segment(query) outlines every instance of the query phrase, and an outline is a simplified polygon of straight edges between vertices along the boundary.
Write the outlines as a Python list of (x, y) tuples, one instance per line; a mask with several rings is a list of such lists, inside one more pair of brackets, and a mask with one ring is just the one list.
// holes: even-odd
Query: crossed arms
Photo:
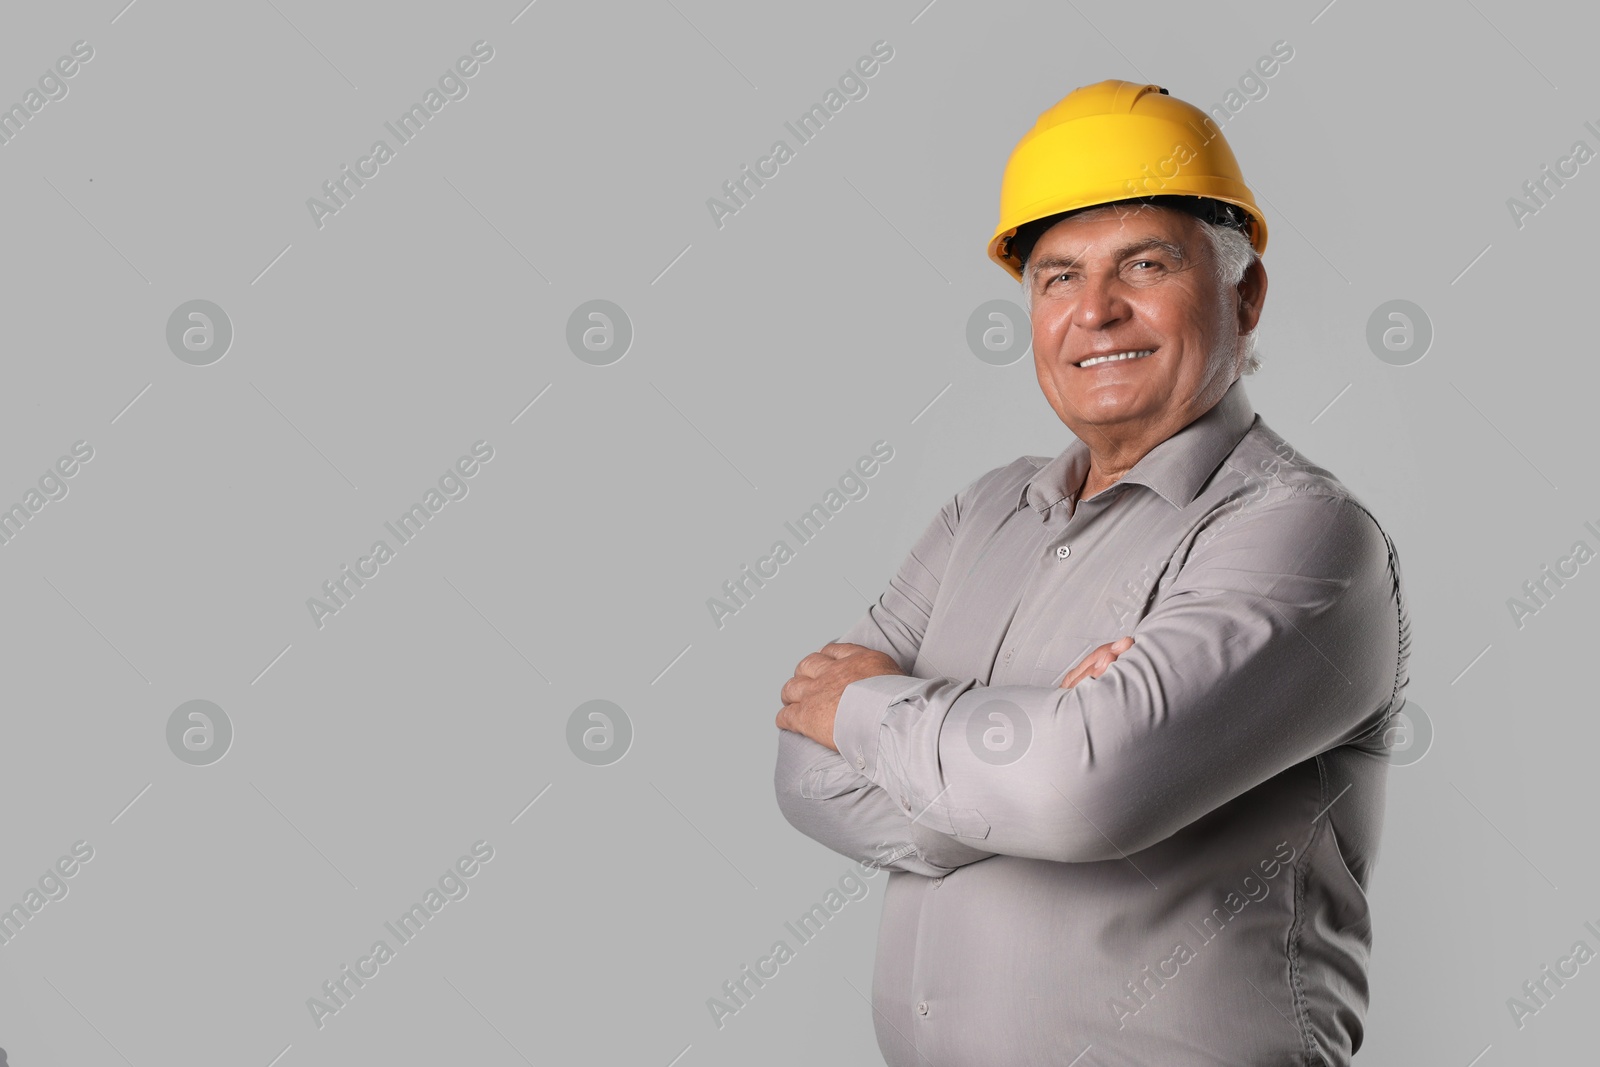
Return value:
[[(1275, 495), (1194, 543), (1174, 580), (1132, 631), (1133, 642), (1117, 655), (1103, 646), (1073, 673), (1083, 684), (1059, 687), (981, 684), (976, 678), (908, 676), (933, 613), (957, 532), (961, 497), (950, 500), (928, 526), (881, 597), (841, 640), (806, 658), (783, 689), (775, 788), (784, 817), (804, 834), (847, 856), (869, 863), (887, 848), (900, 858), (882, 866), (935, 877), (998, 853), (1067, 863), (1100, 861), (1143, 850), (1283, 770), (1329, 749), (1376, 736), (1401, 701), (1405, 623), (1394, 546), (1363, 507), (1344, 495), (1297, 488)], [(999, 705), (1026, 722), (1029, 749), (1013, 763), (987, 762), (969, 742), (969, 725)]]

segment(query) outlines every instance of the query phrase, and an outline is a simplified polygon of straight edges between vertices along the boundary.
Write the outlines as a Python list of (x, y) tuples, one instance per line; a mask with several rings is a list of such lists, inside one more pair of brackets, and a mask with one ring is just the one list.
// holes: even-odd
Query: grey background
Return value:
[[(779, 688), (800, 658), (851, 625), (949, 494), (1018, 454), (1055, 455), (1069, 438), (1040, 395), (1029, 358), (996, 368), (966, 347), (971, 310), (1018, 290), (986, 257), (1005, 156), (1038, 114), (1074, 87), (1111, 76), (1155, 81), (1201, 107), (1216, 103), (1280, 39), (1295, 55), (1223, 129), (1271, 223), (1262, 371), (1246, 384), (1262, 417), (1373, 507), (1399, 546), (1413, 611), (1412, 691), (1437, 731), (1425, 760), (1392, 770), (1386, 832), (1371, 892), (1376, 934), (1364, 1065), (1568, 1062), (1588, 1051), (1600, 980), (1590, 965), (1520, 1031), (1504, 1002), (1600, 922), (1600, 864), (1593, 845), (1593, 620), (1600, 564), (1590, 564), (1519, 630), (1505, 602), (1600, 521), (1593, 429), (1593, 239), (1600, 185), (1589, 164), (1519, 229), (1505, 202), (1600, 120), (1593, 19), (1556, 4), (1125, 4), (815, 3), (778, 8), (704, 0), (410, 5), (116, 1), (7, 7), (0, 42), (0, 105), (16, 101), (78, 39), (95, 55), (0, 153), (5, 388), (0, 394), (0, 503), (9, 506), (81, 438), (95, 455), (0, 553), (4, 635), (1, 905), (10, 906), (80, 839), (95, 855), (0, 953), (0, 1043), (13, 1065), (417, 1063), (879, 1063), (867, 1003), (881, 876), (720, 1030), (705, 1005), (850, 867), (786, 826), (770, 794)], [(880, 438), (896, 450), (869, 487), (719, 630), (705, 604)], [(496, 850), (469, 887), (319, 1030), (305, 1004), (479, 839)], [(428, 527), (319, 630), (305, 604), (480, 439), (495, 455)], [(495, 58), (321, 230), (304, 205), (481, 38)], [(895, 54), (831, 123), (719, 230), (705, 204), (880, 39)], [(1435, 338), (1421, 362), (1392, 367), (1366, 346), (1368, 315), (1393, 298), (1424, 308)], [(224, 308), (235, 338), (220, 362), (192, 367), (166, 347), (168, 315), (195, 298)], [(167, 718), (195, 698), (223, 707), (235, 732), (225, 759), (193, 767), (167, 748)], [(621, 361), (594, 367), (567, 349), (567, 318), (593, 298), (623, 307), (635, 336)], [(596, 698), (623, 707), (635, 732), (625, 759), (596, 767), (568, 749), (568, 715)]]

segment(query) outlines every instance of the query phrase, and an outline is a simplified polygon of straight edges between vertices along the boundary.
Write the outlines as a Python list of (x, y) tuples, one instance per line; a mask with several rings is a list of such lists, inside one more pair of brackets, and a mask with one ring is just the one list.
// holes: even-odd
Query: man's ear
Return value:
[(1239, 330), (1241, 334), (1248, 333), (1256, 327), (1264, 305), (1268, 284), (1267, 273), (1258, 257), (1248, 267), (1238, 285), (1238, 316)]

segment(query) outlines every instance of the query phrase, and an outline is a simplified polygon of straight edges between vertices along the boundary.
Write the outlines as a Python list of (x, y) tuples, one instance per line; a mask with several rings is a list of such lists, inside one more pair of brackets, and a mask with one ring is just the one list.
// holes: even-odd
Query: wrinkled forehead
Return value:
[(1178, 261), (1197, 261), (1204, 257), (1198, 249), (1203, 243), (1198, 221), (1183, 213), (1148, 205), (1103, 205), (1055, 223), (1039, 239), (1027, 260), (1027, 265), (1034, 270), (1074, 265), (1094, 259), (1121, 260), (1132, 254), (1158, 252)]
[(1193, 214), (1174, 205), (1158, 203), (1147, 200), (1128, 200), (1079, 208), (1023, 224), (1009, 243), (1010, 252), (1025, 264), (1029, 260), (1036, 246), (1046, 233), (1056, 230), (1062, 223), (1077, 220), (1094, 220), (1108, 217), (1127, 220), (1178, 218), (1178, 226), (1185, 220), (1194, 218)]

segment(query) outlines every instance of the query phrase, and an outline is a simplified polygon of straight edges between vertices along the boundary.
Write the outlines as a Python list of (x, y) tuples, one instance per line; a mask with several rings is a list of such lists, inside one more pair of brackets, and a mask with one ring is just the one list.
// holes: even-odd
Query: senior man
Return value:
[(776, 791), (784, 816), (806, 835), (863, 863), (890, 861), (872, 988), (876, 1038), (891, 1067), (1178, 1067), (1347, 1063), (1362, 1043), (1371, 925), (1365, 894), (1379, 845), (1388, 759), (1385, 732), (1406, 691), (1409, 623), (1395, 547), (1369, 511), (1329, 472), (1295, 450), (1254, 413), (1239, 377), (1255, 369), (1253, 339), (1266, 291), (1264, 221), (1226, 143), (1205, 114), (1153, 85), (1108, 81), (1076, 90), (1044, 114), (1009, 160), (991, 255), (1026, 287), (1038, 384), (1074, 438), (1055, 458), (1021, 457), (960, 489), (930, 522), (885, 592), (849, 632), (803, 659), (782, 689)]

